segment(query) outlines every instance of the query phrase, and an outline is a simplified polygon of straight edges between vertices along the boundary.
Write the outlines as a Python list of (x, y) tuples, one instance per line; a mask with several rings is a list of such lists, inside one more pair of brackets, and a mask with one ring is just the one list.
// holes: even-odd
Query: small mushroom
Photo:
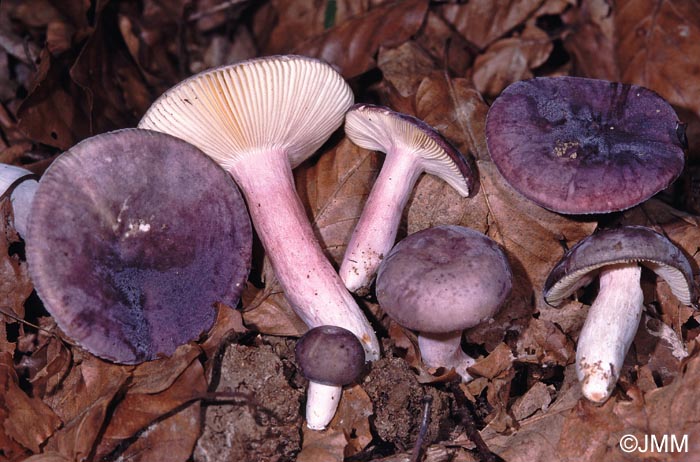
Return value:
[(349, 329), (361, 340), (369, 359), (379, 358), (379, 343), (371, 326), (320, 247), (295, 189), (292, 169), (314, 153), (342, 123), (345, 112), (352, 105), (353, 95), (349, 86), (331, 66), (315, 59), (299, 56), (270, 56), (205, 71), (187, 79), (166, 92), (150, 107), (138, 126), (172, 134), (196, 145), (231, 173), (245, 196), (253, 223), (281, 286), (292, 308), (308, 326), (337, 325)]
[(26, 235), (26, 228), (32, 200), (38, 186), (36, 176), (30, 171), (20, 167), (6, 164), (0, 164), (0, 197), (9, 194), (12, 205), (14, 218), (14, 226), (18, 234), (23, 237)]
[(306, 332), (298, 341), (295, 350), (295, 356), (302, 375), (309, 380), (307, 393), (306, 416), (308, 429), (321, 430), (325, 429), (334, 416), (341, 397), (343, 386), (348, 385), (358, 380), (364, 370), (365, 364), (365, 358), (362, 345), (353, 333), (341, 327), (328, 325), (315, 327)]
[(681, 173), (684, 165), (685, 131), (672, 107), (656, 93), (639, 86), (578, 77), (543, 77), (516, 82), (504, 90), (489, 109), (486, 124), (486, 139), (491, 158), (501, 174), (517, 191), (541, 206), (556, 212), (567, 214), (607, 213), (626, 209), (642, 202), (670, 185)]
[(362, 295), (366, 294), (382, 260), (394, 244), (403, 211), (418, 178), (424, 172), (437, 176), (454, 188), (461, 196), (466, 197), (473, 193), (476, 188), (476, 174), (459, 151), (430, 126), (415, 117), (393, 111), (385, 107), (367, 104), (357, 104), (346, 113), (345, 132), (352, 142), (365, 149), (386, 152), (386, 157), (349, 242), (339, 273), (349, 290)]
[(236, 306), (249, 271), (252, 248), (252, 230), (243, 199), (229, 175), (194, 146), (169, 135), (144, 130), (130, 129), (98, 135), (81, 142), (57, 158), (42, 176), (32, 204), (26, 239), (29, 272), (39, 297), (64, 333), (93, 354), (118, 363), (133, 364), (172, 354), (178, 346), (198, 337), (212, 326), (216, 315), (215, 302)]
[(380, 266), (377, 277), (377, 298), (382, 309), (400, 325), (419, 332), (418, 341), (423, 361), (427, 366), (453, 368), (466, 382), (472, 379), (467, 370), (475, 361), (461, 349), (462, 331), (490, 320), (504, 303), (512, 288), (512, 273), (506, 256), (495, 242), (479, 232), (461, 226), (439, 226), (420, 231), (405, 238), (394, 247)]
[(640, 284), (641, 266), (649, 268), (665, 280), (676, 297), (685, 305), (692, 305), (695, 297), (692, 270), (688, 260), (678, 247), (660, 234), (642, 226), (627, 226), (619, 228), (601, 231), (584, 239), (571, 248), (553, 268), (544, 284), (544, 300), (553, 307), (598, 276), (599, 288), (579, 337), (576, 355), (576, 367), (584, 396), (593, 402), (602, 403), (608, 399), (619, 377), (623, 362), (638, 328), (643, 309), (643, 294)]

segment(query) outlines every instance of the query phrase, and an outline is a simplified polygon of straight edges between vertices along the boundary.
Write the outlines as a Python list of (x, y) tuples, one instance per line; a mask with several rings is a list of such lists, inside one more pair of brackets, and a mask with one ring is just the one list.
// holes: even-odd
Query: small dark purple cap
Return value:
[(336, 326), (327, 325), (315, 327), (309, 330), (298, 340), (295, 350), (296, 360), (303, 376), (311, 381), (327, 385), (341, 386), (349, 384), (357, 380), (364, 371), (365, 363), (365, 354), (361, 343), (353, 333), (346, 329)]

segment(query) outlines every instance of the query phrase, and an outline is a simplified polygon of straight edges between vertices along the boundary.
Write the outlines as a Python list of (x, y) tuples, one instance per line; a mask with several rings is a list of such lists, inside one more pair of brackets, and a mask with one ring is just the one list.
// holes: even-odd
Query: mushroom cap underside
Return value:
[(476, 170), (465, 156), (436, 130), (425, 122), (413, 116), (397, 112), (383, 106), (368, 104), (355, 104), (345, 115), (345, 133), (352, 142), (365, 149), (391, 153), (416, 156), (423, 170), (442, 179), (464, 197), (476, 194), (478, 180)]
[(600, 231), (584, 239), (571, 248), (553, 268), (545, 281), (543, 292), (546, 303), (555, 306), (578, 289), (591, 281), (600, 269), (606, 266), (624, 263), (636, 263), (652, 270), (666, 281), (674, 294), (685, 305), (693, 305), (695, 298), (695, 291), (691, 264), (683, 252), (667, 238), (651, 229), (641, 226), (625, 226), (618, 228)]

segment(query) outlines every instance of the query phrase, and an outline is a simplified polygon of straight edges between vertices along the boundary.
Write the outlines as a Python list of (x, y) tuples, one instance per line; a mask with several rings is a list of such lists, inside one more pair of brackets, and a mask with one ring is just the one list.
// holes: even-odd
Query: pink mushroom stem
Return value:
[(463, 382), (468, 382), (474, 379), (467, 371), (467, 368), (472, 366), (475, 362), (475, 359), (468, 355), (462, 350), (461, 345), (462, 331), (455, 331), (441, 334), (427, 333), (420, 333), (418, 337), (418, 343), (422, 359), (425, 364), (430, 367), (439, 367), (454, 368), (456, 373), (462, 377)]
[(294, 182), (287, 156), (278, 151), (257, 152), (254, 159), (242, 159), (227, 167), (243, 192), (246, 199), (253, 224), (271, 262), (278, 280), (293, 309), (308, 326), (334, 325), (346, 328), (356, 335), (364, 347), (368, 361), (378, 360), (380, 350), (377, 338), (371, 326), (320, 248), (294, 186)]
[(395, 241), (403, 211), (418, 178), (423, 170), (420, 166), (420, 159), (415, 156), (399, 152), (400, 148), (395, 148), (387, 153), (384, 163), (366, 202), (363, 211), (350, 239), (339, 273), (347, 288), (352, 292), (369, 287), (370, 283), (383, 259), (391, 249)]

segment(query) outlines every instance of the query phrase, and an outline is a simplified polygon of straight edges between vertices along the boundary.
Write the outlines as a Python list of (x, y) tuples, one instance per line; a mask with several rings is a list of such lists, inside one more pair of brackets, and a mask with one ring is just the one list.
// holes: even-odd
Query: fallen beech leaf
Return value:
[(64, 426), (51, 437), (46, 445), (45, 450), (58, 452), (72, 460), (90, 459), (105, 423), (108, 419), (115, 399), (121, 392), (125, 391), (132, 367), (114, 365), (76, 349), (75, 348), (76, 363), (55, 394), (43, 397), (45, 401), (63, 421)]
[(217, 303), (217, 317), (212, 328), (210, 330), (205, 341), (200, 345), (207, 358), (210, 359), (217, 353), (222, 342), (229, 338), (230, 335), (236, 333), (242, 334), (248, 331), (243, 323), (241, 312), (221, 303)]
[(567, 51), (573, 56), (577, 73), (583, 76), (614, 81), (620, 81), (618, 65), (615, 55), (615, 31), (613, 5), (607, 0), (591, 0), (581, 3), (578, 8), (573, 8), (562, 16), (563, 21), (575, 31), (566, 36), (563, 43)]
[(271, 4), (277, 18), (276, 26), (270, 31), (265, 44), (265, 54), (283, 54), (289, 52), (294, 45), (305, 41), (321, 34), (328, 29), (340, 25), (344, 22), (367, 12), (368, 8), (367, 2), (361, 2), (350, 0), (343, 0), (332, 2), (335, 10), (331, 10), (331, 2), (319, 2), (315, 0), (273, 0)]
[(622, 81), (644, 86), (654, 90), (675, 105), (689, 109), (700, 115), (700, 82), (697, 78), (698, 70), (697, 62), (692, 57), (700, 56), (700, 28), (697, 20), (700, 16), (700, 6), (695, 2), (672, 2), (661, 0), (650, 1), (636, 0), (623, 0), (615, 3), (615, 28), (617, 40), (615, 48), (620, 68)]
[(421, 81), (433, 72), (435, 65), (431, 56), (415, 42), (410, 40), (395, 48), (380, 48), (377, 61), (378, 67), (382, 72), (384, 81), (390, 83), (398, 92), (404, 98), (411, 97), (415, 94)]
[(287, 300), (275, 277), (269, 277), (264, 289), (256, 289), (249, 285), (244, 290), (242, 297), (243, 301), (243, 319), (246, 326), (251, 329), (266, 334), (284, 336), (300, 336), (309, 329), (304, 322), (296, 315)]
[(328, 429), (325, 433), (330, 433), (334, 431), (342, 432), (345, 436), (347, 442), (344, 451), (344, 457), (350, 457), (360, 452), (371, 442), (373, 437), (370, 429), (369, 418), (373, 413), (373, 405), (367, 393), (358, 385), (354, 385), (343, 390), (342, 397), (335, 415), (329, 425)]
[(13, 440), (35, 453), (39, 452), (41, 446), (57, 429), (61, 423), (59, 417), (44, 403), (38, 397), (29, 397), (20, 387), (18, 378), (14, 370), (12, 359), (9, 353), (0, 353), (0, 407), (3, 411), (0, 415), (5, 414), (5, 418), (1, 422), (3, 432)]
[[(207, 385), (202, 365), (197, 359), (197, 355), (193, 356), (189, 352), (175, 360), (171, 358), (154, 367), (148, 367), (146, 362), (135, 369), (144, 368), (138, 375), (134, 372), (134, 379), (144, 381), (144, 373), (149, 372), (156, 377), (168, 376), (163, 367), (170, 365), (175, 369), (175, 380), (163, 388), (150, 383), (142, 386), (137, 382), (129, 390), (113, 411), (95, 452), (97, 461), (110, 454), (124, 442), (146, 430), (148, 426), (183, 406), (187, 406), (192, 399), (203, 396), (207, 389)], [(188, 412), (184, 421), (180, 418), (167, 423), (167, 419), (159, 423), (156, 427), (162, 436), (172, 439), (181, 438), (191, 450), (200, 432), (200, 423), (198, 418), (192, 418)], [(164, 448), (160, 446), (160, 450), (154, 450), (152, 457), (167, 454), (167, 460), (178, 460), (172, 455), (162, 452)], [(187, 367), (183, 371), (177, 362), (186, 363)], [(168, 429), (178, 432), (173, 434), (168, 434)], [(198, 353), (199, 349), (189, 349)], [(177, 350), (174, 357), (178, 357)]]
[(517, 362), (522, 362), (545, 365), (548, 367), (556, 365), (566, 366), (574, 360), (575, 354), (575, 347), (572, 341), (553, 323), (547, 320), (532, 318), (525, 329), (520, 335), (517, 340)]
[(440, 13), (449, 22), (468, 40), (483, 50), (498, 38), (502, 37), (523, 22), (539, 8), (544, 0), (512, 0), (497, 2), (486, 0), (474, 0), (464, 4), (448, 4), (439, 8)]
[(318, 36), (300, 44), (293, 49), (294, 53), (316, 57), (334, 64), (345, 78), (355, 77), (375, 67), (375, 55), (380, 46), (391, 47), (401, 44), (418, 31), (426, 15), (429, 1), (425, 0), (399, 0), (394, 2), (371, 9), (366, 14), (350, 19)]
[(9, 198), (5, 198), (0, 200), (0, 319), (6, 319), (10, 322), (14, 322), (8, 318), (1, 316), (2, 312), (13, 314), (20, 319), (24, 319), (24, 303), (34, 289), (28, 275), (26, 262), (21, 261), (17, 254), (9, 255), (10, 244), (18, 243), (20, 239), (11, 224), (12, 208)]
[(499, 40), (490, 45), (486, 52), (476, 58), (472, 79), (477, 90), (484, 94), (495, 96), (512, 83), (533, 77), (531, 70), (543, 64), (548, 58), (553, 48), (553, 44), (546, 32), (529, 23), (521, 34), (511, 37)]
[(345, 435), (342, 431), (327, 430), (322, 432), (311, 430), (304, 426), (302, 432), (303, 444), (302, 451), (298, 454), (296, 462), (343, 462), (345, 458), (344, 453), (347, 442)]
[(426, 17), (425, 23), (414, 40), (432, 56), (440, 68), (446, 67), (458, 76), (465, 75), (467, 71), (471, 66), (477, 51), (474, 46), (460, 34), (441, 16), (433, 11), (429, 11)]
[(160, 393), (170, 388), (176, 381), (180, 380), (180, 376), (191, 368), (193, 363), (200, 356), (202, 352), (199, 346), (191, 343), (179, 346), (172, 356), (157, 360), (144, 362), (135, 367), (132, 372), (132, 377), (130, 381), (128, 394), (155, 394)]
[(200, 403), (195, 403), (174, 414), (158, 420), (144, 430), (135, 441), (119, 454), (119, 460), (134, 462), (159, 462), (163, 461), (174, 462), (183, 462), (191, 460), (192, 452), (200, 433), (201, 407)]
[(73, 462), (71, 459), (67, 458), (62, 455), (58, 453), (50, 452), (39, 454), (23, 459), (23, 462)]
[(494, 379), (502, 374), (509, 369), (511, 369), (514, 358), (511, 349), (505, 343), (501, 343), (487, 356), (476, 361), (474, 365), (468, 368), (468, 371), (473, 374), (490, 379)]
[(546, 385), (542, 382), (537, 382), (523, 395), (517, 398), (511, 407), (514, 418), (519, 421), (524, 419), (532, 415), (539, 410), (545, 412), (552, 401), (552, 394), (554, 387)]

